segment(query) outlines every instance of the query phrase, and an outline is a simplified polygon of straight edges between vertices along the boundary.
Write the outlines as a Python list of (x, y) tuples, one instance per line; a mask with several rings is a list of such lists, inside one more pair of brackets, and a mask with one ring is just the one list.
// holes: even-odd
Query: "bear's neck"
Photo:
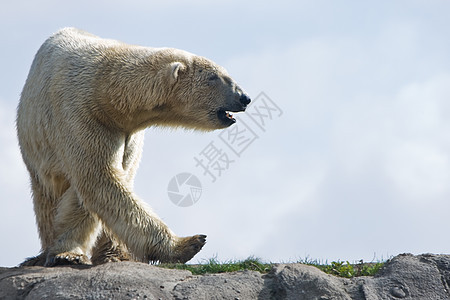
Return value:
[(166, 104), (173, 101), (168, 101), (173, 97), (171, 88), (167, 88), (167, 84), (159, 66), (166, 63), (159, 61), (162, 59), (150, 48), (136, 47), (136, 49), (127, 48), (117, 55), (113, 61), (104, 60), (101, 70), (107, 79), (97, 83), (98, 96), (100, 108), (98, 118), (104, 123), (129, 133), (162, 123), (167, 119), (167, 113), (170, 109)]

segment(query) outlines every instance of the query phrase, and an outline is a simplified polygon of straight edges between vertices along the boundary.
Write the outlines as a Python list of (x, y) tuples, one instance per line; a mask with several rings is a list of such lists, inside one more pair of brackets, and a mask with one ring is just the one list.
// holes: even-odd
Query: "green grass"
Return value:
[(209, 273), (221, 273), (239, 271), (246, 270), (250, 270), (257, 271), (261, 273), (268, 273), (272, 267), (272, 264), (262, 262), (256, 258), (250, 257), (245, 260), (239, 261), (234, 261), (220, 262), (215, 258), (211, 258), (204, 263), (195, 265), (181, 264), (161, 264), (160, 266), (165, 268), (174, 269), (189, 270), (195, 275), (201, 275)]
[[(221, 262), (216, 258), (212, 258), (200, 264), (195, 265), (183, 264), (161, 264), (160, 266), (164, 268), (186, 270), (188, 270), (195, 275), (212, 274), (248, 270), (257, 271), (261, 273), (268, 273), (272, 268), (274, 264), (272, 263), (264, 263), (259, 259), (254, 257), (250, 257), (245, 260), (243, 260)], [(361, 260), (359, 263), (353, 264), (348, 262), (334, 261), (329, 264), (327, 263), (323, 264), (318, 261), (305, 259), (297, 262), (307, 265), (310, 265), (318, 268), (325, 273), (341, 277), (349, 278), (361, 276), (373, 276), (381, 269), (385, 262), (376, 262), (366, 263)]]
[(334, 261), (330, 264), (320, 265), (314, 265), (318, 268), (328, 274), (329, 274), (341, 277), (350, 278), (362, 276), (373, 276), (383, 267), (384, 263), (380, 262), (372, 263), (365, 263), (362, 261), (356, 264), (350, 264), (348, 261), (344, 262), (338, 261)]

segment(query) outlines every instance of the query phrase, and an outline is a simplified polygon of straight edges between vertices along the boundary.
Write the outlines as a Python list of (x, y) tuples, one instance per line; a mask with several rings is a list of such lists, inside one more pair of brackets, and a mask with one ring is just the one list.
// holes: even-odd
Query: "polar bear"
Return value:
[(146, 262), (188, 262), (206, 243), (206, 235), (179, 237), (148, 207), (133, 193), (133, 181), (142, 153), (144, 129), (153, 126), (171, 126), (207, 130), (226, 128), (236, 122), (231, 113), (244, 111), (251, 99), (220, 66), (205, 58), (180, 50), (169, 48), (151, 48), (124, 44), (115, 40), (103, 39), (75, 28), (65, 28), (48, 38), (37, 52), (21, 95), (16, 120), (19, 143), (23, 159), (30, 174), (35, 213), (42, 247), (40, 255), (25, 261), (23, 265), (97, 264), (110, 261), (131, 260)]

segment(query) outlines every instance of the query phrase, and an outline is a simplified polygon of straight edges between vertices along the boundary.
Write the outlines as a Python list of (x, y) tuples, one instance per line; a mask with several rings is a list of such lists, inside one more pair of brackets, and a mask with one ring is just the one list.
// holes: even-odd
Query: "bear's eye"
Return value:
[(213, 81), (217, 80), (218, 78), (219, 80), (219, 76), (216, 74), (212, 74), (214, 75), (209, 76), (208, 80)]

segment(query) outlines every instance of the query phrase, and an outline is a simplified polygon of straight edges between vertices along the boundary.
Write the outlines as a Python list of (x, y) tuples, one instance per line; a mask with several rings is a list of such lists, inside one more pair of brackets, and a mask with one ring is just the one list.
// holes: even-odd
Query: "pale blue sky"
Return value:
[[(14, 129), (15, 107), (34, 55), (42, 42), (61, 27), (74, 26), (101, 36), (147, 46), (167, 46), (179, 48), (210, 58), (225, 67), (251, 96), (255, 97), (262, 91), (283, 110), (283, 114), (271, 121), (259, 136), (216, 182), (211, 183), (195, 165), (194, 158), (211, 142), (219, 144), (219, 131), (206, 134), (179, 130), (148, 129), (144, 153), (135, 184), (136, 191), (178, 235), (208, 234), (208, 243), (192, 262), (217, 255), (219, 259), (242, 259), (254, 254), (268, 261), (292, 261), (306, 256), (329, 261), (383, 258), (405, 252), (449, 253), (450, 169), (450, 2), (446, 1), (257, 1), (79, 1), (67, 4), (57, 1), (18, 1), (4, 3), (0, 12), (0, 188), (3, 208), (0, 212), (1, 266), (12, 266), (39, 252), (39, 246), (26, 173), (19, 153)], [(203, 185), (202, 199), (187, 209), (175, 206), (167, 197), (167, 186), (171, 178), (182, 171), (197, 174)]]

